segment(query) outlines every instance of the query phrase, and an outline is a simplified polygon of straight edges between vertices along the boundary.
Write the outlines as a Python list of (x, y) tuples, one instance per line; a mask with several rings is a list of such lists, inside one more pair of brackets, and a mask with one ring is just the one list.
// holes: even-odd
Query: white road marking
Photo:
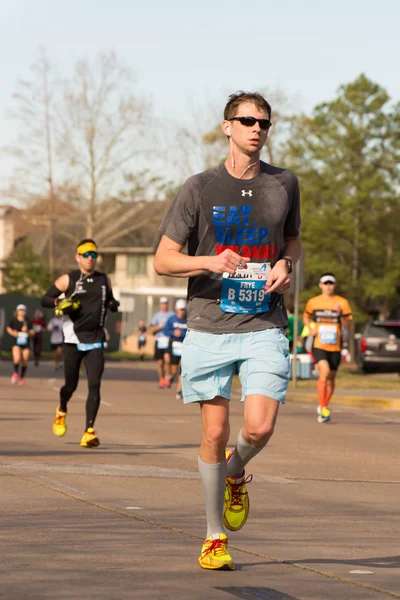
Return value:
[(348, 572), (351, 574), (374, 574), (374, 572), (366, 570), (353, 570)]
[(103, 404), (107, 406), (111, 407), (114, 405), (112, 404), (102, 400), (101, 402), (102, 406)]
[(129, 507), (124, 507), (128, 510), (142, 510), (142, 507), (134, 506), (127, 506)]

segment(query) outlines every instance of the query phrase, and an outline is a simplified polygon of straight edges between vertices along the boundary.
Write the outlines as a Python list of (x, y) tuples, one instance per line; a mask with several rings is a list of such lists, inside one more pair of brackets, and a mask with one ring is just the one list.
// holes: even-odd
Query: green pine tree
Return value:
[(302, 239), (306, 252), (306, 288), (303, 297), (320, 291), (315, 285), (323, 271), (334, 271), (339, 282), (338, 292), (349, 298), (353, 305), (353, 310), (358, 318), (376, 310), (383, 315), (390, 313), (390, 304), (396, 294), (396, 284), (400, 279), (400, 210), (399, 191), (400, 187), (398, 125), (400, 117), (399, 106), (392, 108), (387, 92), (362, 74), (354, 82), (341, 86), (335, 99), (315, 107), (311, 117), (302, 115), (293, 118), (291, 134), (287, 150), (287, 157), (294, 171), (299, 176), (302, 199)]
[(41, 257), (34, 253), (30, 244), (24, 241), (17, 246), (6, 262), (6, 266), (4, 272), (4, 286), (6, 293), (15, 294), (20, 294), (30, 296), (42, 296), (51, 284), (48, 269)]

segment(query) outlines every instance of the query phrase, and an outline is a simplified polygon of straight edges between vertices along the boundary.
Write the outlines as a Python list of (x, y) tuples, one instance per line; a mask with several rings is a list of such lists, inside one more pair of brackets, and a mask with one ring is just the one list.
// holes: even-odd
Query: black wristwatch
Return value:
[(273, 262), (272, 267), (274, 267), (276, 263), (280, 261), (281, 260), (285, 260), (286, 264), (287, 272), (288, 274), (292, 273), (293, 269), (293, 263), (291, 258), (287, 257), (283, 257)]

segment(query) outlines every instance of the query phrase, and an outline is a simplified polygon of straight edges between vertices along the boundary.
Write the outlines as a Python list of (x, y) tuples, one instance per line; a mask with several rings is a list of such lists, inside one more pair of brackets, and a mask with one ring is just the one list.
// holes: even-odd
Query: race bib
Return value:
[(142, 336), (139, 336), (139, 340), (140, 342), (144, 342), (146, 341), (146, 337), (144, 335), (140, 335)]
[(174, 341), (173, 343), (172, 341), (172, 355), (175, 356), (182, 356), (182, 354), (183, 342)]
[(16, 344), (22, 346), (27, 345), (28, 343), (28, 333), (26, 332), (19, 332), (17, 337), (16, 340)]
[(34, 327), (33, 328), (35, 333), (40, 333), (42, 330), (42, 326), (40, 325), (34, 325)]
[(318, 331), (320, 342), (327, 345), (337, 345), (337, 327), (334, 325), (323, 325), (323, 324), (319, 326)]
[(96, 343), (78, 343), (77, 345), (77, 349), (80, 351), (87, 351), (100, 348), (104, 347), (102, 342), (98, 342)]
[(169, 338), (166, 336), (161, 336), (156, 339), (157, 347), (158, 349), (163, 350), (168, 348), (169, 344)]
[(249, 314), (255, 314), (269, 312), (269, 303), (271, 294), (269, 294), (264, 290), (265, 283), (268, 278), (271, 268), (269, 263), (248, 263), (246, 268), (238, 267), (234, 275), (223, 273), (222, 280), (222, 288), (220, 304), (221, 310), (228, 313)]

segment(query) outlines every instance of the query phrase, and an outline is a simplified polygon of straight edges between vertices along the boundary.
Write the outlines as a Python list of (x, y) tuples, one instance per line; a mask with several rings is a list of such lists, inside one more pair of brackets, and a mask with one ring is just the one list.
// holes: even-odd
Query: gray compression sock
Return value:
[(247, 463), (262, 450), (265, 446), (257, 448), (245, 441), (241, 429), (238, 436), (236, 445), (227, 465), (227, 475), (230, 477), (240, 477)]
[(226, 462), (224, 459), (221, 463), (213, 464), (206, 463), (198, 456), (198, 465), (202, 486), (205, 503), (207, 523), (207, 533), (206, 537), (215, 536), (225, 532), (222, 521), (222, 517), (224, 504), (224, 498), (226, 474)]

